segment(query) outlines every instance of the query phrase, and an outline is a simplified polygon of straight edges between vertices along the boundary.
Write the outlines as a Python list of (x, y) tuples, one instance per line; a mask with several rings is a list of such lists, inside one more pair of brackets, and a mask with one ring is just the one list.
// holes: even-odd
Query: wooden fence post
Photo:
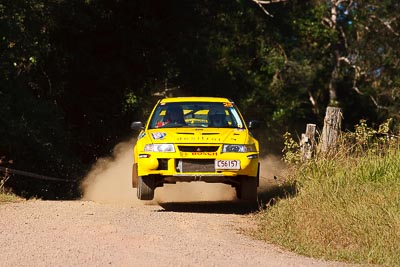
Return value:
[(337, 141), (341, 128), (341, 122), (342, 116), (341, 109), (336, 107), (327, 107), (326, 113), (324, 121), (324, 125), (321, 138), (320, 148), (320, 152), (325, 153), (332, 149), (333, 148), (335, 148)]
[(316, 143), (315, 138), (316, 125), (314, 124), (307, 124), (306, 128), (306, 132), (302, 134), (301, 141), (300, 140), (301, 156), (301, 160), (304, 161), (311, 159), (315, 150)]

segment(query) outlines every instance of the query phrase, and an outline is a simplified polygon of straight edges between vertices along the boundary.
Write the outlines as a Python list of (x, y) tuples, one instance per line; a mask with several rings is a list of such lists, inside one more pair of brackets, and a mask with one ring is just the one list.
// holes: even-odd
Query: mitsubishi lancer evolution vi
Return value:
[(257, 188), (259, 184), (259, 143), (248, 130), (256, 124), (252, 120), (248, 127), (234, 102), (226, 98), (206, 97), (177, 97), (161, 99), (155, 106), (148, 120), (144, 125), (141, 121), (132, 122), (131, 129), (140, 130), (134, 150), (134, 161), (132, 173), (132, 186), (137, 189), (137, 197), (141, 200), (153, 200), (155, 189), (166, 184), (174, 184), (178, 182), (189, 182), (200, 181), (210, 183), (222, 183), (230, 185), (235, 188), (237, 197), (242, 200), (257, 201)]

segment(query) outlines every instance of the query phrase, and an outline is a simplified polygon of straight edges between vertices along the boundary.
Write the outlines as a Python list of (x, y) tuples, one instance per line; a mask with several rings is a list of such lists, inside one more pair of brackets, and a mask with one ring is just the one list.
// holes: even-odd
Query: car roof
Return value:
[(170, 98), (165, 98), (160, 101), (160, 103), (167, 103), (186, 102), (218, 102), (222, 103), (229, 102), (233, 103), (233, 101), (227, 98), (217, 97), (172, 97)]

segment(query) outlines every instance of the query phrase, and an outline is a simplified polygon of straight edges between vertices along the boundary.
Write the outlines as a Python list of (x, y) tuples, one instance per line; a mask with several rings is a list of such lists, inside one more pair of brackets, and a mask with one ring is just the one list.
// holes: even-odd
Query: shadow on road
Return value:
[(164, 209), (158, 212), (176, 212), (199, 213), (205, 213), (228, 214), (248, 214), (257, 211), (258, 207), (256, 203), (254, 204), (247, 202), (238, 201), (232, 200), (234, 201), (207, 201), (185, 202), (173, 202), (157, 203)]
[(275, 204), (278, 199), (281, 199), (295, 196), (297, 190), (295, 185), (281, 185), (277, 186), (273, 186), (258, 192), (258, 203), (247, 202), (238, 200), (226, 201), (207, 201), (185, 202), (160, 202), (158, 203), (163, 209), (157, 212), (176, 212), (199, 213), (233, 214), (250, 214), (269, 207)]
[(258, 195), (259, 208), (267, 208), (271, 206), (275, 205), (278, 199), (283, 199), (296, 196), (297, 190), (297, 186), (294, 182), (294, 184), (287, 184), (273, 185), (268, 187), (267, 189), (259, 190)]

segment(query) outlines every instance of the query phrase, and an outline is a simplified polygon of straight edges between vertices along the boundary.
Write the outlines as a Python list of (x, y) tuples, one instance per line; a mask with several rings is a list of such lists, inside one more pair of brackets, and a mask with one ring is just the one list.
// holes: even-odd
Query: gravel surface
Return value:
[[(316, 266), (345, 266), (341, 263), (325, 262), (296, 255), (282, 250), (274, 246), (252, 238), (243, 233), (255, 224), (249, 207), (237, 201), (234, 189), (228, 185), (197, 183), (180, 183), (157, 188), (155, 200), (151, 203), (144, 203), (136, 199), (136, 190), (131, 189), (132, 141), (116, 145), (112, 158), (99, 159), (82, 183), (83, 200), (71, 201), (45, 201), (35, 200), (0, 205), (0, 266), (140, 266)], [(283, 180), (281, 174), (284, 168), (280, 159), (273, 156), (262, 158), (259, 194), (260, 200), (269, 201), (263, 196)]]
[(206, 202), (121, 205), (96, 203), (91, 201), (47, 201), (33, 200), (24, 202), (0, 205), (0, 266), (133, 266), (137, 265), (148, 266), (293, 266), (344, 266), (344, 264), (319, 261), (286, 252), (272, 245), (251, 238), (243, 234), (243, 228), (249, 227), (252, 216), (247, 214), (246, 208), (235, 202)]

